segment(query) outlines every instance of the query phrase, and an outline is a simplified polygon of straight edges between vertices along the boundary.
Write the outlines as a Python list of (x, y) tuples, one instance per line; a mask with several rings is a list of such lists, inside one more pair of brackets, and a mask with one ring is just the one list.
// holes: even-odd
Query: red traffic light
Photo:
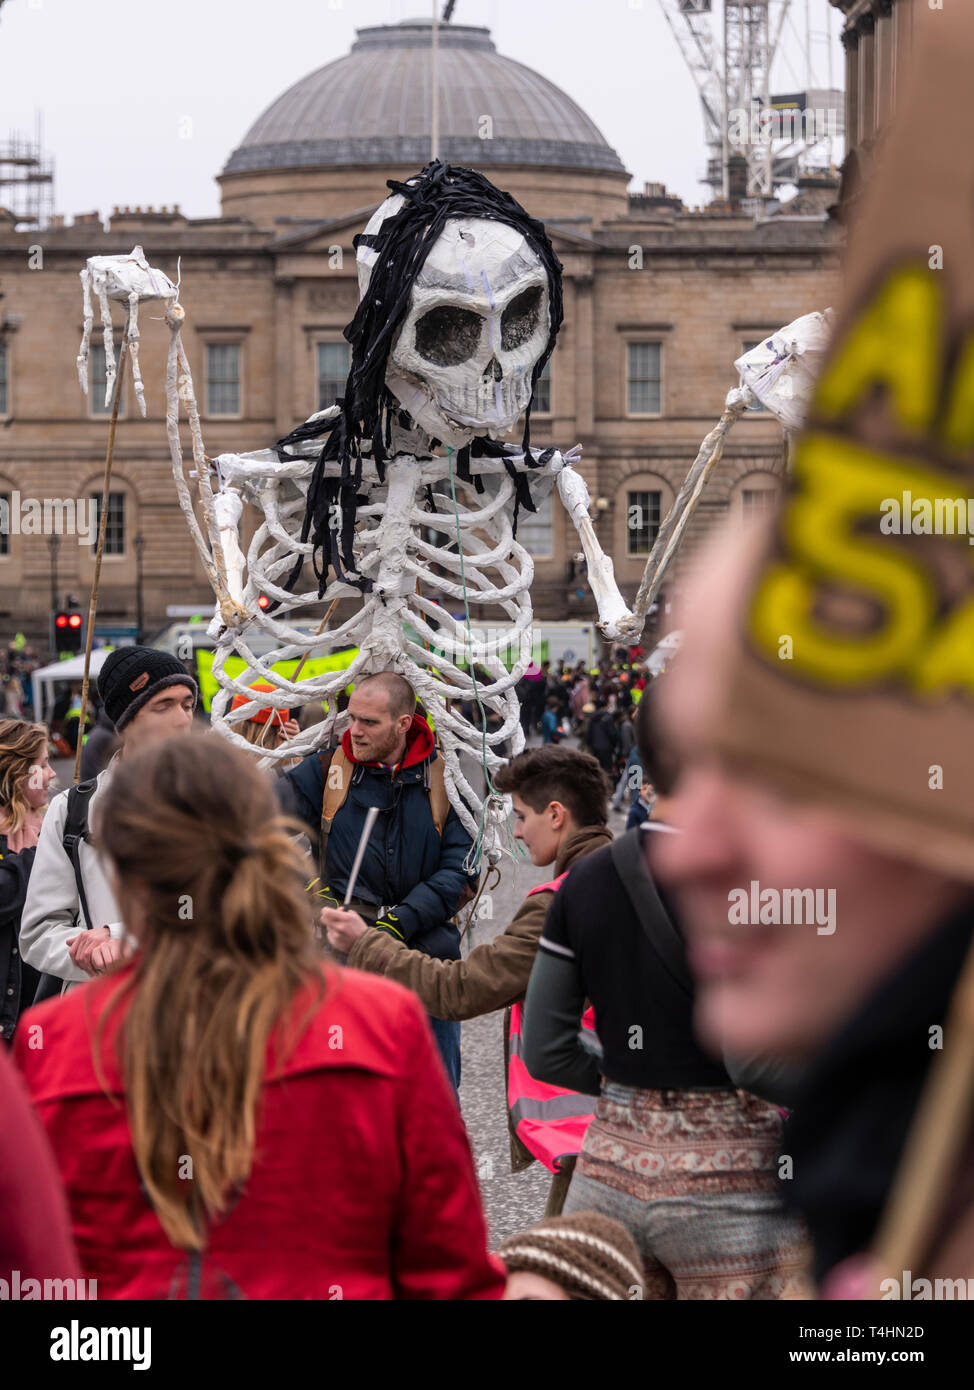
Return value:
[(72, 628), (76, 629), (81, 627), (82, 621), (81, 615), (77, 613), (72, 613), (68, 618), (68, 625)]
[(60, 629), (67, 627), (68, 623), (68, 618), (66, 614), (58, 613), (55, 619), (55, 626)]

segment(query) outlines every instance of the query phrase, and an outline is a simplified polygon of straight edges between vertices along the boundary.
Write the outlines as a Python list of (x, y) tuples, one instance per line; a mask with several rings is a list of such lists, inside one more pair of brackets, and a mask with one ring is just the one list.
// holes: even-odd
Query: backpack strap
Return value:
[(319, 753), (323, 778), (322, 806), (319, 841), (319, 871), (324, 882), (326, 875), (326, 853), (328, 840), (335, 816), (347, 798), (352, 778), (352, 764), (340, 746), (336, 750)]
[(80, 860), (80, 846), (82, 841), (88, 839), (89, 804), (97, 786), (97, 778), (92, 778), (69, 789), (67, 797), (67, 812), (62, 834), (62, 845), (73, 867), (83, 920), (89, 930), (93, 926), (89, 909)]
[(429, 771), (430, 775), (429, 788), (431, 811), (435, 827), (441, 838), (450, 807), (445, 785), (444, 768), (444, 761), (437, 742), (436, 748), (437, 756), (430, 764)]
[(666, 912), (645, 862), (641, 828), (637, 827), (613, 840), (610, 849), (611, 858), (633, 908), (651, 945), (670, 975), (687, 995), (693, 997), (693, 983), (687, 962), (683, 941)]

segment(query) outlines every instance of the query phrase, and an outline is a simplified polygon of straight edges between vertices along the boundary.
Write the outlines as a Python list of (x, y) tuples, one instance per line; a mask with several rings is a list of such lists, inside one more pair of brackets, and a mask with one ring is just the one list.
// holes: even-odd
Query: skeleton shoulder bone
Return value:
[[(590, 499), (586, 483), (575, 467), (581, 457), (580, 444), (564, 452), (555, 450), (544, 464), (537, 463), (541, 451), (531, 450), (531, 464), (522, 452), (513, 450), (501, 458), (471, 457), (470, 476), (507, 475), (507, 464), (544, 487), (545, 480), (556, 481), (560, 498), (576, 530), (586, 560), (590, 583), (597, 606), (599, 627), (610, 641), (624, 638), (635, 621), (615, 582), (612, 562), (600, 546), (589, 516)], [(270, 479), (291, 481), (304, 491), (315, 465), (308, 456), (321, 450), (313, 441), (286, 448), (296, 462), (282, 463), (273, 449), (244, 454), (222, 454), (214, 461), (219, 477), (231, 492), (242, 486), (245, 492), (258, 489)], [(438, 456), (421, 460), (403, 455), (386, 462), (387, 477), (390, 466), (408, 461), (413, 481), (413, 504), (410, 508), (420, 526), (428, 520), (428, 513), (418, 511), (421, 491), (449, 480), (451, 471), (448, 460)], [(228, 509), (220, 526), (231, 594), (242, 601), (242, 558), (235, 524)], [(363, 460), (363, 482), (372, 492), (382, 489), (374, 464), (366, 456)], [(338, 476), (341, 468), (337, 462), (325, 465), (326, 475)], [(359, 509), (364, 516), (371, 509)], [(379, 499), (372, 505), (382, 507)]]

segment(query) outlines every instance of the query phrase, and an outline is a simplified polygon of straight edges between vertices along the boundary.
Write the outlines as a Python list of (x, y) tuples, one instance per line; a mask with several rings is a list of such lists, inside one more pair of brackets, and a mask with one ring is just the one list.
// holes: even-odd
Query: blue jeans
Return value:
[(460, 1040), (461, 1032), (461, 1025), (459, 1021), (448, 1021), (429, 1017), (430, 1024), (449, 1078), (458, 1094), (461, 1071)]

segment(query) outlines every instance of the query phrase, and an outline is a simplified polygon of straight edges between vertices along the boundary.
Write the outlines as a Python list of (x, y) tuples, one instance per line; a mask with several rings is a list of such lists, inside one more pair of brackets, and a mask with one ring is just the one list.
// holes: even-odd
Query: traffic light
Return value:
[(83, 643), (83, 617), (78, 611), (57, 611), (54, 616), (54, 645), (56, 654), (60, 657), (64, 655), (76, 655), (81, 651)]

